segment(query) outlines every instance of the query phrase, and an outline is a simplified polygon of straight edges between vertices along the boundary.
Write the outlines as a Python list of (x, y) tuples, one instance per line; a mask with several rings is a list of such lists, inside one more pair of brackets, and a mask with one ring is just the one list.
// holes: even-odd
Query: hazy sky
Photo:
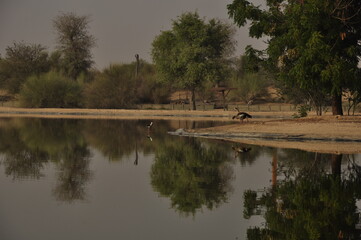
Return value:
[[(151, 62), (150, 54), (152, 41), (161, 31), (171, 29), (171, 22), (184, 12), (197, 11), (199, 15), (207, 20), (216, 18), (233, 23), (228, 17), (226, 6), (233, 0), (0, 0), (0, 50), (1, 56), (5, 56), (5, 48), (15, 41), (23, 41), (27, 43), (34, 43), (41, 44), (47, 47), (49, 51), (54, 51), (56, 35), (52, 23), (53, 18), (62, 13), (72, 12), (78, 15), (91, 15), (90, 32), (97, 40), (97, 46), (92, 50), (96, 68), (100, 70), (112, 63), (128, 63), (135, 60), (134, 54), (138, 53), (142, 59)], [(264, 48), (262, 41), (249, 38), (247, 28), (237, 29), (236, 39), (237, 43), (237, 56), (242, 53), (246, 45), (252, 44), (256, 47)], [(263, 0), (250, 0), (257, 3)]]

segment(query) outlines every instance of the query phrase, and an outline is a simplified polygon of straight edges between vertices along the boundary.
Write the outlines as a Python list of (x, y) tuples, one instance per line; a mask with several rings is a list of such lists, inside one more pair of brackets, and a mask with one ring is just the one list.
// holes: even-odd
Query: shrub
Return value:
[(147, 76), (144, 78), (140, 78), (138, 81), (138, 86), (136, 92), (137, 97), (139, 103), (153, 103), (158, 104), (169, 103), (169, 98), (171, 94), (171, 90), (168, 84), (159, 83), (156, 81), (154, 76)]
[(299, 118), (306, 117), (308, 116), (308, 112), (311, 111), (311, 107), (309, 105), (305, 104), (303, 105), (301, 105), (297, 107), (297, 113), (298, 111), (297, 115), (296, 113), (292, 115), (295, 118)]
[(259, 73), (247, 73), (249, 74), (245, 74), (242, 78), (237, 78), (233, 79), (233, 83), (232, 85), (237, 88), (237, 89), (230, 94), (232, 99), (235, 100), (238, 98), (246, 103), (252, 100), (263, 97), (263, 98), (268, 96), (267, 89), (267, 88), (270, 84), (268, 80), (267, 80), (265, 76)]
[(85, 105), (89, 108), (129, 108), (134, 106), (136, 100), (135, 87), (134, 73), (134, 69), (132, 65), (120, 65), (112, 65), (101, 73), (95, 76), (95, 80), (88, 84), (84, 92)]
[(152, 102), (156, 104), (162, 104), (169, 103), (169, 100), (171, 93), (170, 87), (165, 85), (159, 84), (158, 84), (153, 88), (152, 93)]
[(67, 78), (58, 73), (54, 72), (48, 72), (50, 73), (43, 74), (39, 76), (33, 76), (28, 78), (22, 87), (20, 93), (20, 102), (21, 106), (26, 107), (44, 108), (53, 107), (64, 108), (79, 107), (81, 100), (81, 88), (78, 83)]
[(136, 88), (137, 103), (154, 103), (156, 104), (169, 103), (169, 98), (171, 94), (170, 84), (166, 83), (161, 83), (157, 81), (155, 69), (154, 65), (148, 63), (144, 61), (140, 61), (140, 70), (136, 80), (137, 83)]

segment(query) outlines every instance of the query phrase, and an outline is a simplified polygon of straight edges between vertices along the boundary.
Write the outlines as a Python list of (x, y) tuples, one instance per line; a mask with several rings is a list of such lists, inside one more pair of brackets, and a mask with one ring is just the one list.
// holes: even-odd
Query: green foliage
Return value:
[(64, 108), (79, 107), (81, 104), (81, 88), (79, 84), (55, 72), (49, 72), (49, 73), (36, 76), (29, 77), (22, 87), (20, 94), (20, 102), (23, 107), (33, 107), (42, 108), (55, 107)]
[(267, 88), (269, 85), (269, 83), (265, 76), (261, 73), (248, 73), (243, 76), (244, 77), (238, 78), (234, 78), (232, 81), (232, 86), (238, 88), (231, 92), (231, 97), (232, 95), (234, 99), (240, 99), (245, 102), (247, 103), (250, 101), (255, 100), (261, 97), (265, 97), (268, 96)]
[(14, 42), (12, 46), (8, 46), (6, 49), (6, 53), (5, 58), (0, 60), (0, 84), (11, 93), (18, 93), (22, 85), (30, 75), (38, 75), (48, 71), (50, 66), (48, 59), (48, 55), (44, 47), (39, 44), (27, 44), (23, 42)]
[(57, 50), (57, 51), (52, 52), (49, 57), (49, 62), (51, 70), (57, 72), (64, 72), (62, 64), (61, 52)]
[(53, 21), (53, 25), (57, 33), (58, 49), (62, 56), (62, 67), (67, 75), (68, 76), (75, 80), (83, 72), (87, 72), (93, 63), (92, 59), (91, 48), (95, 46), (95, 39), (88, 31), (90, 19), (89, 16), (78, 16), (73, 13), (63, 13), (55, 18)]
[(263, 52), (258, 50), (253, 49), (249, 44), (245, 49), (245, 55), (243, 56), (241, 56), (241, 61), (243, 70), (246, 72), (251, 73), (255, 73), (260, 71), (261, 70), (261, 66), (263, 54)]
[(241, 100), (247, 103), (251, 102), (260, 98), (266, 98), (269, 96), (268, 89), (269, 86), (273, 85), (273, 81), (271, 75), (266, 72), (262, 66), (262, 60), (259, 58), (262, 57), (262, 53), (254, 49), (247, 45), (246, 49), (246, 53), (238, 58), (234, 58), (232, 62), (233, 68), (232, 66), (233, 74), (232, 75), (231, 86), (237, 89), (230, 92), (231, 99), (235, 101)]
[(1, 58), (0, 59), (0, 86), (4, 86), (1, 88), (4, 88), (7, 77), (7, 74), (5, 68), (5, 60)]
[[(356, 82), (360, 86), (358, 64), (361, 53), (361, 47), (359, 43), (361, 39), (361, 14), (359, 14), (361, 7), (361, 2), (352, 0), (340, 1), (327, 0), (303, 1), (267, 1), (267, 8), (262, 9), (245, 0), (234, 0), (228, 7), (229, 14), (239, 26), (244, 26), (248, 20), (250, 24), (249, 36), (260, 38), (264, 36), (269, 36), (268, 45), (266, 52), (268, 56), (266, 62), (269, 70), (275, 74), (277, 78), (288, 86), (307, 90), (312, 94), (319, 92), (326, 93), (334, 98), (333, 105), (333, 114), (342, 113), (341, 103), (341, 93), (344, 88), (354, 87)], [(311, 98), (320, 98), (311, 96)]]
[(269, 234), (267, 230), (266, 229), (262, 229), (258, 227), (252, 227), (254, 228), (247, 229), (247, 239), (252, 240), (265, 240), (269, 239)]
[(276, 82), (276, 86), (279, 90), (280, 93), (285, 101), (297, 105), (307, 105), (311, 107), (315, 110), (317, 115), (322, 115), (322, 113), (326, 111), (328, 107), (331, 103), (331, 99), (330, 95), (325, 92), (318, 89), (306, 89), (296, 88), (288, 85), (281, 82)]
[(137, 99), (136, 94), (136, 82), (134, 78), (134, 64), (125, 64), (121, 65), (112, 65), (104, 70), (103, 72), (96, 75), (94, 80), (86, 86), (84, 92), (84, 96), (85, 106), (89, 108), (128, 108), (133, 107)]
[(154, 65), (148, 63), (144, 61), (140, 61), (139, 73), (136, 79), (137, 83), (136, 91), (137, 101), (139, 103), (154, 103), (158, 104), (163, 103), (169, 103), (169, 97), (171, 93), (169, 83), (166, 83), (157, 81)]
[(203, 81), (210, 80), (216, 83), (226, 79), (229, 71), (226, 59), (232, 52), (234, 48), (234, 42), (232, 38), (235, 30), (229, 25), (214, 19), (210, 20), (208, 23), (201, 19), (197, 13), (183, 13), (177, 20), (173, 21), (173, 25), (172, 30), (163, 32), (155, 38), (152, 44), (152, 55), (156, 68), (159, 79), (164, 82), (172, 82), (174, 86), (190, 90), (192, 94), (193, 109), (195, 109), (195, 90), (201, 87)]

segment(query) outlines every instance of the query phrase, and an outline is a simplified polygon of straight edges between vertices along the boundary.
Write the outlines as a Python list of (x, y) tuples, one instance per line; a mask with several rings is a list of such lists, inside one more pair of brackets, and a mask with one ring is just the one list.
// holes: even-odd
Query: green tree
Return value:
[(62, 55), (62, 66), (67, 75), (73, 79), (75, 79), (82, 73), (86, 73), (89, 69), (93, 63), (92, 59), (91, 48), (95, 46), (95, 39), (88, 31), (90, 19), (89, 16), (78, 16), (73, 13), (63, 13), (55, 18), (53, 21), (53, 25), (57, 33), (57, 37), (58, 49)]
[(277, 78), (289, 86), (310, 90), (315, 89), (332, 97), (332, 114), (343, 114), (341, 97), (343, 89), (352, 86), (354, 82), (359, 82), (358, 59), (361, 54), (361, 47), (359, 43), (361, 36), (361, 2), (350, 0), (316, 0), (312, 1), (294, 0), (267, 0), (267, 8), (262, 8), (244, 0), (235, 0), (228, 6), (229, 14), (239, 26), (244, 26), (248, 20), (250, 23), (249, 36), (258, 38), (266, 36), (269, 38), (266, 52), (269, 57), (265, 59), (270, 69), (276, 70)]
[(173, 21), (173, 26), (171, 30), (163, 32), (155, 38), (152, 44), (152, 56), (160, 80), (173, 83), (178, 87), (191, 91), (193, 108), (196, 109), (195, 96), (196, 89), (201, 87), (203, 82), (207, 80), (211, 80), (216, 83), (220, 82), (228, 76), (229, 72), (227, 61), (227, 57), (233, 52), (234, 46), (233, 35), (235, 30), (229, 25), (213, 18), (208, 22), (200, 18), (197, 13), (183, 13), (177, 20)]
[(36, 75), (49, 71), (49, 67), (48, 54), (45, 47), (39, 44), (27, 44), (23, 42), (14, 42), (12, 46), (7, 46), (6, 51), (5, 58), (0, 60), (0, 84), (11, 93), (15, 94), (19, 92), (21, 86), (26, 80), (29, 76)]

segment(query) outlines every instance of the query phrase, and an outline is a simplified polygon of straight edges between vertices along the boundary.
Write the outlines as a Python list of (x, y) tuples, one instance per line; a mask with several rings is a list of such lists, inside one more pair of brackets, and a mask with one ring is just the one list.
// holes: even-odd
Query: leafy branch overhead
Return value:
[(316, 0), (312, 1), (290, 0), (267, 0), (267, 7), (256, 6), (248, 1), (244, 0), (234, 0), (228, 7), (229, 14), (238, 26), (244, 26), (248, 21), (250, 25), (249, 35), (256, 38), (267, 37), (268, 46), (265, 52), (268, 69), (274, 73), (278, 80), (289, 86), (295, 87), (307, 91), (317, 89), (321, 93), (327, 93), (332, 99), (332, 108), (333, 114), (342, 114), (341, 98), (343, 90), (348, 89), (360, 88), (359, 78), (360, 74), (358, 63), (361, 56), (361, 2), (350, 0)]

